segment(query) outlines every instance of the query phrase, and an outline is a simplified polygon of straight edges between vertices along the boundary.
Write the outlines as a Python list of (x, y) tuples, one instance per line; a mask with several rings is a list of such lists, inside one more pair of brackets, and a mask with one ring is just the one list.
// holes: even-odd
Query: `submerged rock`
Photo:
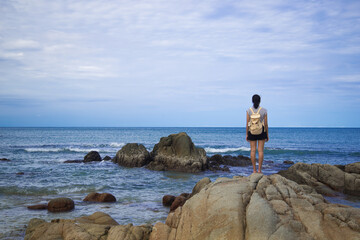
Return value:
[(74, 207), (75, 205), (73, 200), (69, 198), (57, 198), (49, 201), (48, 206), (48, 211), (53, 212), (63, 212), (70, 211), (75, 208)]
[(344, 166), (344, 168), (327, 164), (315, 164), (297, 163), (286, 170), (279, 171), (279, 174), (300, 184), (305, 184), (310, 186), (316, 189), (319, 193), (330, 196), (336, 195), (336, 191), (352, 195), (360, 196), (360, 174), (357, 172), (360, 168), (360, 162), (349, 164)]
[(116, 199), (112, 194), (108, 193), (89, 193), (83, 200), (83, 201), (98, 202), (116, 202)]
[(148, 169), (161, 171), (168, 170), (184, 172), (199, 172), (205, 170), (207, 161), (205, 150), (201, 148), (196, 148), (190, 137), (186, 133), (182, 132), (177, 134), (172, 134), (167, 137), (161, 138), (159, 143), (155, 145), (151, 154), (153, 161), (148, 164), (147, 167)]
[(114, 162), (122, 166), (129, 167), (141, 167), (147, 165), (151, 160), (149, 152), (146, 149), (142, 144), (132, 143), (128, 143), (119, 150), (113, 160), (113, 162)]
[(83, 160), (68, 160), (64, 161), (64, 163), (82, 163), (85, 161)]
[(10, 160), (6, 158), (0, 158), (0, 161), (4, 161), (9, 162)]
[(241, 155), (235, 156), (227, 155), (223, 156), (219, 154), (217, 154), (210, 157), (208, 157), (208, 162), (207, 166), (209, 170), (214, 171), (225, 171), (229, 172), (230, 171), (228, 167), (226, 166), (249, 166), (252, 164), (250, 158)]
[(84, 157), (84, 162), (100, 161), (102, 161), (100, 154), (96, 151), (91, 151), (85, 156)]
[(322, 196), (308, 186), (302, 186), (277, 174), (266, 176), (255, 173), (248, 177), (219, 178), (214, 182), (208, 183), (197, 193), (187, 200), (183, 206), (179, 206), (175, 211), (169, 213), (165, 223), (156, 223), (150, 236), (150, 240), (162, 239), (252, 239), (360, 239), (360, 209), (349, 207), (343, 205), (327, 203)]

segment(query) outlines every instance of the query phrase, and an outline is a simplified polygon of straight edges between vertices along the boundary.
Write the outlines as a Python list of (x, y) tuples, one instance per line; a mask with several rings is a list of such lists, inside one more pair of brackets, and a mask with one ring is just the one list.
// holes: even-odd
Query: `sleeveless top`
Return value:
[[(266, 114), (267, 116), (267, 111), (266, 109), (262, 107), (259, 113), (260, 113), (260, 121), (262, 121), (263, 123), (265, 116)], [(255, 113), (257, 113), (259, 109), (262, 106), (257, 106), (259, 107), (255, 109), (253, 106), (251, 107), (247, 110), (247, 112), (249, 115), (250, 117), (252, 113), (253, 112), (249, 109), (251, 108), (254, 112)]]

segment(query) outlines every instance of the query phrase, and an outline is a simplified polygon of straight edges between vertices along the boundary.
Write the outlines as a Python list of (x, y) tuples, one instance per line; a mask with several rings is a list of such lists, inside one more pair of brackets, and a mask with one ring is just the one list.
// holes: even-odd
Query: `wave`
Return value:
[(74, 148), (68, 147), (70, 148), (25, 148), (24, 150), (27, 152), (82, 152), (87, 153), (91, 151), (99, 151), (99, 149), (92, 148), (90, 149)]
[(111, 147), (116, 148), (120, 147), (120, 148), (126, 145), (124, 144), (126, 143), (121, 143), (113, 142), (108, 145)]
[(209, 147), (205, 148), (205, 150), (207, 153), (234, 153), (242, 151), (250, 151), (250, 148), (246, 147), (232, 148), (212, 148)]
[(12, 186), (9, 186), (5, 187), (0, 187), (0, 194), (11, 195), (35, 196), (51, 195), (62, 194), (83, 193), (87, 193), (100, 191), (104, 189), (106, 187), (102, 186), (101, 187), (87, 186), (73, 186), (61, 187), (53, 189), (51, 189), (47, 187), (24, 187)]

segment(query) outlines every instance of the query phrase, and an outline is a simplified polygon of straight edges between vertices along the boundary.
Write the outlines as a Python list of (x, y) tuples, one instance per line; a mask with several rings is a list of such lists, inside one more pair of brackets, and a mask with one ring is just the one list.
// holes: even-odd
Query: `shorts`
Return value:
[(247, 140), (251, 141), (264, 140), (268, 138), (267, 135), (267, 134), (264, 129), (264, 128), (263, 126), (262, 133), (258, 135), (252, 135), (249, 130)]

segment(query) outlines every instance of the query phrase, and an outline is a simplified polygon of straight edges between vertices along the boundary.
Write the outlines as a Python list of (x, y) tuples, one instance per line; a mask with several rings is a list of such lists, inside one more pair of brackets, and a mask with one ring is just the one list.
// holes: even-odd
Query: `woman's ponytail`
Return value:
[(254, 96), (253, 94), (252, 100), (254, 108), (257, 109), (259, 106), (261, 99), (259, 95), (255, 94)]

